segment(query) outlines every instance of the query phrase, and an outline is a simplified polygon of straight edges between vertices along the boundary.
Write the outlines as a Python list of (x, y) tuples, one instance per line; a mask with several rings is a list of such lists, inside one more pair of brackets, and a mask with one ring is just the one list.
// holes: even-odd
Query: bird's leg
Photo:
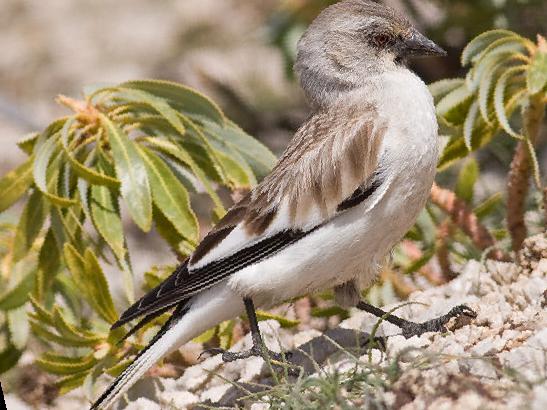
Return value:
[[(283, 355), (279, 353), (273, 352), (267, 349), (263, 342), (260, 332), (253, 302), (251, 298), (245, 298), (243, 299), (250, 326), (253, 345), (251, 349), (240, 352), (232, 352), (219, 348), (209, 349), (203, 353), (208, 353), (217, 354), (222, 353), (222, 358), (224, 362), (231, 362), (240, 359), (248, 358), (254, 356), (263, 357), (265, 361), (272, 360), (282, 362), (283, 360)], [(287, 357), (289, 353), (284, 356)]]
[(449, 321), (450, 319), (465, 316), (472, 318), (477, 316), (473, 310), (464, 305), (459, 305), (453, 308), (446, 314), (437, 318), (421, 323), (412, 322), (391, 314), (380, 309), (365, 302), (361, 301), (355, 306), (359, 309), (365, 311), (385, 320), (401, 328), (403, 332), (402, 334), (406, 339), (415, 336), (419, 336), (424, 333), (429, 332), (447, 332), (445, 326)]

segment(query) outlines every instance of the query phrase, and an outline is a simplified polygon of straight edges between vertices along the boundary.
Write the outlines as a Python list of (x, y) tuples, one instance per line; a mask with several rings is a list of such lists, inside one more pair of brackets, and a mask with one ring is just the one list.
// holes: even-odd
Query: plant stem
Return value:
[(512, 242), (512, 247), (514, 251), (518, 251), (527, 235), (527, 230), (524, 219), (525, 209), (525, 202), (529, 187), (530, 166), (528, 160), (528, 150), (525, 142), (521, 141), (517, 145), (508, 176), (507, 189), (507, 223)]
[(544, 215), (544, 222), (546, 226), (547, 224), (547, 187), (544, 187), (543, 192), (543, 197)]
[[(433, 184), (430, 197), (433, 203), (449, 215), (453, 223), (469, 236), (477, 247), (482, 250), (493, 248), (495, 244), (495, 240), (485, 227), (481, 224), (478, 218), (463, 200), (457, 198), (454, 192), (447, 189), (441, 188), (436, 184)], [(508, 259), (500, 249), (492, 249), (488, 256), (493, 259), (502, 260)]]
[[(525, 141), (520, 141), (517, 146), (510, 168), (508, 176), (507, 189), (508, 194), (507, 205), (507, 222), (512, 241), (512, 247), (514, 251), (520, 250), (523, 242), (527, 235), (527, 230), (524, 218), (526, 197), (529, 190), (529, 180), (532, 168), (531, 166), (527, 144)], [(523, 110), (523, 125), (525, 136), (529, 139), (533, 146), (536, 146), (541, 126), (545, 113), (545, 103), (539, 94), (531, 97)], [(547, 206), (547, 192), (543, 189), (544, 208)], [(547, 221), (547, 210), (543, 209), (546, 215)]]
[(441, 271), (443, 276), (444, 282), (448, 282), (453, 279), (457, 276), (451, 268), (449, 254), (449, 239), (452, 235), (454, 230), (450, 219), (445, 219), (438, 227), (437, 234), (436, 243), (436, 251), (437, 257)]

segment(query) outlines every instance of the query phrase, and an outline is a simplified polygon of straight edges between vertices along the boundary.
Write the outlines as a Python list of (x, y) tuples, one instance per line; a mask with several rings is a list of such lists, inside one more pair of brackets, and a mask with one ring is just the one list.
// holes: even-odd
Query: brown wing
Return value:
[(331, 218), (336, 212), (338, 205), (369, 179), (377, 169), (381, 145), (388, 126), (378, 116), (377, 111), (373, 105), (341, 105), (324, 112), (320, 112), (311, 117), (298, 131), (275, 168), (253, 192), (251, 200), (254, 209), (265, 212), (285, 200), (289, 203), (291, 222), (294, 226), (307, 226), (309, 213), (314, 209), (319, 210), (323, 219)]

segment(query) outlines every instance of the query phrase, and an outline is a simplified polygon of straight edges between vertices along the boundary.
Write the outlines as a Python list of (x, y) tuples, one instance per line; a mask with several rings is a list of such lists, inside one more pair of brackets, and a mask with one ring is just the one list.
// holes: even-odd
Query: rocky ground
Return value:
[[(216, 407), (233, 408), (237, 405), (255, 410), (269, 408), (290, 408), (295, 394), (307, 397), (310, 378), (329, 380), (329, 374), (341, 375), (334, 387), (337, 396), (344, 399), (349, 408), (424, 409), (546, 409), (547, 403), (547, 233), (528, 239), (516, 263), (470, 261), (455, 280), (445, 285), (414, 293), (406, 304), (397, 310), (397, 314), (415, 321), (424, 321), (445, 313), (453, 306), (464, 303), (477, 312), (477, 319), (450, 322), (450, 332), (445, 334), (428, 333), (408, 340), (398, 335), (401, 331), (387, 322), (380, 323), (375, 334), (389, 336), (384, 351), (368, 348), (360, 331), (360, 354), (350, 353), (349, 347), (355, 344), (346, 334), (352, 329), (372, 333), (378, 321), (371, 315), (356, 310), (337, 329), (329, 330), (330, 339), (318, 339), (320, 332), (312, 329), (296, 333), (280, 328), (276, 321), (267, 321), (259, 323), (267, 345), (273, 350), (294, 351), (294, 361), (302, 359), (295, 347), (302, 347), (309, 352), (312, 345), (318, 349), (311, 354), (321, 366), (321, 375), (304, 376), (290, 381), (274, 381), (269, 375), (269, 369), (258, 357), (223, 365), (219, 355), (188, 368), (179, 379), (148, 379), (137, 385), (128, 396), (135, 401), (119, 406), (128, 410), (183, 409)], [(355, 368), (374, 375), (381, 383), (350, 389), (346, 380), (356, 376)], [(75, 408), (82, 403), (75, 393), (58, 403), (59, 408)], [(234, 346), (234, 350), (250, 348), (250, 339), (249, 334)], [(265, 393), (248, 401), (240, 398), (265, 389)], [(287, 394), (287, 402), (283, 405), (275, 404), (281, 394)], [(336, 352), (327, 359), (327, 353)]]
[[(264, 408), (281, 408), (270, 404), (281, 395), (304, 397), (310, 392), (304, 388), (311, 378), (328, 380), (334, 374), (341, 375), (334, 387), (337, 396), (344, 399), (351, 409), (365, 407), (412, 410), (425, 409), (546, 409), (547, 403), (547, 233), (528, 239), (516, 263), (470, 261), (455, 280), (445, 285), (414, 293), (397, 311), (400, 316), (420, 322), (444, 314), (453, 306), (464, 303), (477, 312), (477, 319), (450, 323), (450, 332), (445, 334), (429, 333), (409, 339), (400, 336), (397, 328), (386, 322), (380, 323), (376, 330), (377, 336), (389, 336), (384, 350), (369, 349), (364, 332), (372, 333), (378, 322), (376, 318), (366, 313), (355, 311), (335, 329), (328, 331), (329, 338), (319, 338), (321, 332), (311, 329), (295, 333), (282, 328), (273, 320), (259, 323), (267, 345), (273, 350), (293, 351), (293, 360), (298, 361), (312, 373), (320, 371), (321, 375), (305, 376), (288, 381), (272, 380), (268, 367), (258, 357), (222, 365), (220, 356), (214, 356), (186, 369), (181, 378), (147, 378), (130, 390), (129, 399), (135, 399), (118, 407), (130, 410), (183, 409), (215, 407), (232, 408), (239, 405), (256, 410)], [(79, 409), (86, 405), (80, 389), (56, 401), (55, 409)], [(382, 382), (374, 385), (361, 384), (360, 389), (349, 389), (347, 381), (356, 376), (355, 369), (367, 372)], [(9, 410), (28, 408), (15, 397), (8, 395), (7, 404)], [(233, 350), (250, 348), (250, 338), (248, 334), (234, 346)], [(313, 356), (315, 363), (307, 362), (297, 347), (302, 348)], [(246, 401), (240, 397), (262, 390), (267, 392)], [(349, 351), (357, 342), (361, 349), (358, 355)]]

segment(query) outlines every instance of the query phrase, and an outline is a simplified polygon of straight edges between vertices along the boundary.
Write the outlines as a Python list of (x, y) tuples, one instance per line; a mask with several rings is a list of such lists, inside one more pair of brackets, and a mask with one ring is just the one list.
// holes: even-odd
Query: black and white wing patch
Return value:
[(232, 274), (246, 267), (259, 262), (273, 255), (304, 237), (319, 227), (306, 231), (282, 231), (262, 240), (227, 257), (212, 262), (202, 267), (193, 270), (189, 273), (186, 261), (182, 264), (161, 284), (152, 290), (128, 309), (111, 328), (116, 328), (138, 317), (146, 316), (145, 320), (150, 320), (172, 307), (185, 302), (194, 295), (211, 287), (227, 278)]

